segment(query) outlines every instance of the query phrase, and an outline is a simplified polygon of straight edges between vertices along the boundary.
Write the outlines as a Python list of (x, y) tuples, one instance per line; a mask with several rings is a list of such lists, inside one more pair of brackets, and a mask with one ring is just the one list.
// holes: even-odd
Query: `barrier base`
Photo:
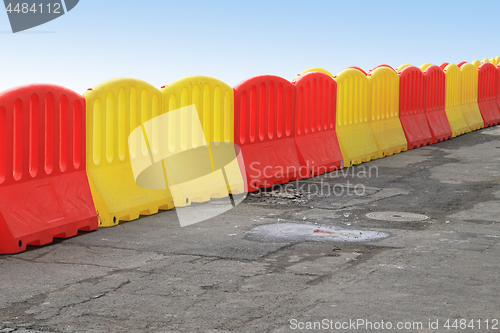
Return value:
[(496, 100), (492, 99), (491, 100), (487, 100), (479, 102), (478, 103), (479, 108), (484, 122), (484, 127), (488, 127), (500, 124), (500, 110), (499, 105), (498, 105)]
[(0, 254), (12, 254), (25, 251), (27, 245), (39, 246), (51, 243), (54, 238), (68, 238), (77, 235), (78, 231), (91, 231), (98, 228), (98, 222), (85, 172), (81, 171), (65, 174), (44, 179), (34, 180), (9, 186), (5, 186), (0, 189)]
[(464, 113), (464, 117), (471, 131), (477, 130), (483, 128), (484, 126), (484, 122), (480, 111), (477, 103), (468, 103), (470, 104), (463, 105), (462, 109)]
[(381, 158), (385, 156), (389, 156), (407, 150), (407, 143), (404, 132), (401, 125), (399, 119), (388, 119), (379, 121), (375, 121), (370, 123), (370, 127), (375, 138), (378, 150), (378, 157)]
[(453, 137), (456, 137), (465, 133), (470, 132), (470, 128), (465, 120), (461, 106), (455, 106), (451, 107), (448, 107), (445, 109), (449, 124), (452, 130)]
[(135, 183), (130, 166), (122, 165), (104, 167), (94, 170), (87, 170), (89, 181), (91, 191), (98, 217), (100, 227), (109, 227), (117, 225), (121, 221), (131, 221), (137, 219), (142, 215), (150, 215), (155, 214), (160, 210), (168, 210), (174, 208), (173, 200), (169, 190), (153, 190), (141, 188)]
[(252, 192), (256, 191), (260, 188), (269, 188), (276, 184), (282, 184), (294, 180), (298, 180), (302, 179), (299, 172), (300, 165), (293, 138), (288, 138), (267, 142), (263, 142), (241, 147), (242, 156), (245, 162), (245, 169), (247, 177), (248, 191)]
[(425, 114), (415, 114), (411, 115), (400, 116), (400, 120), (407, 140), (407, 148), (410, 149), (416, 148), (428, 145), (432, 143), (432, 135)]
[[(298, 155), (301, 167), (301, 175), (303, 178), (307, 178), (336, 170), (341, 168), (342, 160), (342, 156), (335, 131), (326, 131), (303, 136), (295, 137), (295, 142), (297, 146)], [(305, 173), (302, 169), (305, 168)]]
[(241, 154), (241, 149), (233, 143), (222, 142), (224, 143), (211, 144), (210, 150), (211, 150), (213, 164), (215, 169), (222, 169), (224, 174), (225, 179), (228, 192), (233, 195), (244, 194), (247, 188), (244, 178), (245, 170), (243, 158)]
[(378, 157), (378, 151), (374, 136), (371, 131), (368, 123), (363, 123), (361, 124), (351, 125), (347, 127), (341, 127), (336, 130), (341, 151), (344, 161), (344, 167), (348, 167), (379, 158)]
[(233, 194), (241, 194), (244, 190), (244, 182), (240, 171), (235, 149), (234, 144), (218, 143), (211, 143), (210, 146), (195, 148), (180, 152), (162, 161), (164, 168), (160, 163), (157, 171), (151, 171), (157, 174), (157, 179), (164, 179), (164, 169), (166, 175), (169, 189), (172, 195), (175, 207), (183, 207), (188, 205), (192, 202), (201, 203), (216, 199), (224, 198), (229, 196), (229, 190)]
[(440, 110), (429, 111), (425, 113), (431, 132), (432, 138), (432, 143), (435, 143), (450, 139), (454, 136), (453, 135), (446, 113), (444, 109), (438, 109)]

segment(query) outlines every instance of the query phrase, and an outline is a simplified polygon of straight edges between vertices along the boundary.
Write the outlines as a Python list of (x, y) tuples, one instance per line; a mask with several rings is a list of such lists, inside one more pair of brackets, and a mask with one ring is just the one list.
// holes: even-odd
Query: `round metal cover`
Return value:
[(429, 219), (429, 217), (425, 215), (417, 214), (413, 213), (397, 212), (375, 212), (365, 215), (369, 218), (379, 220), (399, 222), (408, 222), (423, 221)]

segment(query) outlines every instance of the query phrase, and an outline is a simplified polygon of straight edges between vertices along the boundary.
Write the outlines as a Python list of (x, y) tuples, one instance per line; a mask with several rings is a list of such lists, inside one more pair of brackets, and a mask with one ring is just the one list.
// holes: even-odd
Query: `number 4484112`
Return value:
[(13, 9), (10, 2), (6, 8), (6, 12), (10, 13), (14, 12), (27, 14), (28, 13), (38, 13), (36, 12), (42, 13), (46, 12), (47, 13), (60, 14), (61, 7), (61, 3), (56, 3), (44, 5), (40, 3), (39, 5), (35, 4), (35, 3), (30, 7), (28, 3), (18, 3)]
[(499, 319), (487, 320), (476, 320), (458, 319), (452, 320), (448, 319), (444, 324), (444, 328), (449, 330), (453, 329), (457, 330), (472, 329), (477, 329), (482, 330), (480, 329), (493, 330), (499, 330)]

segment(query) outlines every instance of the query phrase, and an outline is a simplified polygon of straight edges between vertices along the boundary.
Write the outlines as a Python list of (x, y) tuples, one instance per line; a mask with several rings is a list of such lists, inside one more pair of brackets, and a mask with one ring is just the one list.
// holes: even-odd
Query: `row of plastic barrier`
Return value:
[(89, 231), (170, 209), (253, 191), (316, 175), (438, 142), (487, 126), (500, 124), (500, 57), (466, 63), (433, 65), (426, 63), (418, 68), (406, 63), (395, 69), (385, 65), (377, 66), (367, 73), (358, 67), (349, 67), (334, 75), (322, 68), (313, 68), (303, 71), (292, 81), (270, 75), (251, 77), (232, 88), (217, 79), (201, 76), (187, 77), (158, 89), (138, 79), (120, 78), (102, 82), (81, 95), (62, 87), (51, 85), (29, 85), (0, 93), (0, 254), (23, 252), (27, 245), (45, 245), (54, 239), (75, 236), (79, 230)]

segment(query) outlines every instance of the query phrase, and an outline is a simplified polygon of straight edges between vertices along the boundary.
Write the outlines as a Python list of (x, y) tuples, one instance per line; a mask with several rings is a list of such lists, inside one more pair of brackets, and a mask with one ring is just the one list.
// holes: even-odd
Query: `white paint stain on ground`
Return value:
[(313, 241), (355, 242), (370, 241), (378, 240), (389, 237), (387, 233), (376, 231), (356, 230), (343, 228), (334, 226), (321, 226), (310, 224), (284, 223), (270, 224), (258, 226), (252, 229), (245, 237), (251, 240), (266, 242), (290, 242)]
[(500, 126), (497, 126), (493, 127), (490, 128), (486, 129), (485, 128), (482, 132), (481, 130), (481, 134), (488, 135), (500, 135)]

